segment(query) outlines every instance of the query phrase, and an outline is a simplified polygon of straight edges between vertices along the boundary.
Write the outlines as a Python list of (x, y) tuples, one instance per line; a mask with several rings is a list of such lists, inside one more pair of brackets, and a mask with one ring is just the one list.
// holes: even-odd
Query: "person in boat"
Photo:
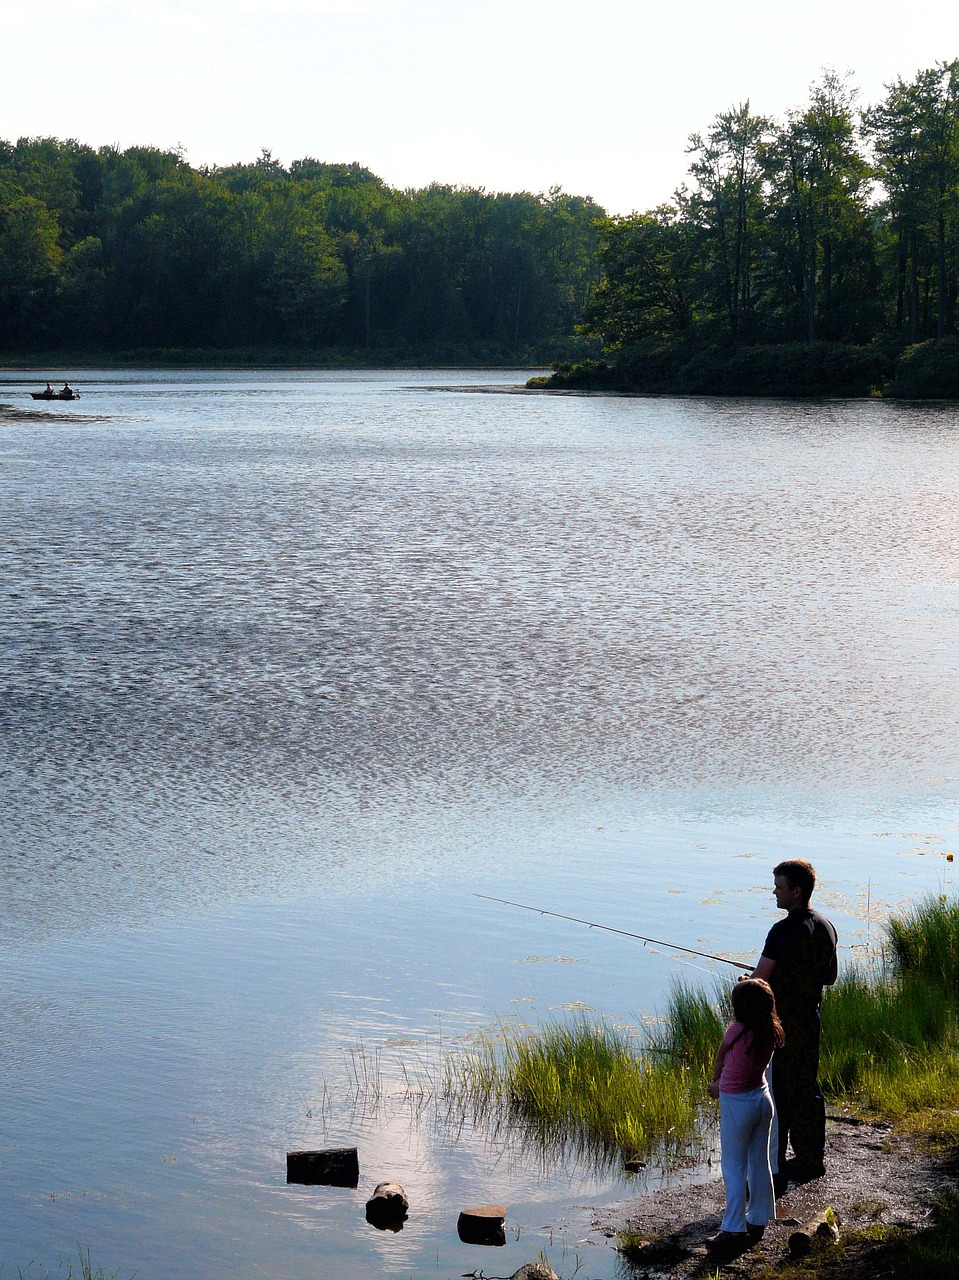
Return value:
[[(780, 862), (774, 869), (774, 890), (777, 907), (788, 912), (786, 918), (775, 923), (767, 935), (759, 961), (750, 977), (766, 980), (772, 989), (785, 1037), (785, 1046), (776, 1050), (772, 1062), (772, 1090), (776, 1113), (771, 1160), (777, 1194), (783, 1194), (790, 1178), (803, 1183), (824, 1174), (825, 1136), (825, 1102), (818, 1080), (821, 1026), (820, 1011), (823, 989), (837, 980), (837, 931), (830, 921), (808, 905), (817, 880), (813, 866), (803, 858)], [(786, 1153), (790, 1141), (795, 1159), (787, 1164)]]
[(62, 399), (73, 399), (75, 394), (68, 382), (65, 382), (63, 387), (59, 394)]
[(47, 397), (52, 397), (56, 394), (53, 388), (51, 383), (47, 380), (46, 386), (44, 390), (43, 395)]

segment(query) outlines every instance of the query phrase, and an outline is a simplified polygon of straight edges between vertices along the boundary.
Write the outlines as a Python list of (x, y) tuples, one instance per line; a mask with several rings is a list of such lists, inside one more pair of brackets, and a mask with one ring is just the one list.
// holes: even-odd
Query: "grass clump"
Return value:
[(725, 1028), (731, 1017), (730, 990), (727, 984), (718, 981), (711, 997), (708, 993), (677, 980), (670, 988), (666, 1010), (658, 1029), (650, 1034), (649, 1047), (653, 1052), (662, 1054), (683, 1065), (687, 1071), (694, 1074), (702, 1087), (711, 1078), (714, 1058)]
[[(84, 1254), (84, 1248), (78, 1244), (78, 1255), (79, 1271), (74, 1270), (74, 1263), (68, 1258), (60, 1256), (56, 1276), (56, 1280), (120, 1280), (120, 1272), (106, 1272), (102, 1266), (95, 1268), (91, 1261), (91, 1253), (89, 1247)], [(42, 1263), (32, 1262), (25, 1269), (17, 1267), (17, 1280), (54, 1280), (50, 1272)], [(0, 1263), (0, 1276), (3, 1276), (3, 1267)], [(136, 1272), (131, 1275), (130, 1280), (135, 1280)]]
[(957, 1007), (959, 996), (959, 903), (933, 896), (903, 915), (888, 922), (887, 946), (880, 968), (875, 972), (850, 968), (824, 998), (820, 1080), (827, 1094), (893, 1119), (959, 1105), (959, 1073), (956, 1069), (959, 1034)]
[(943, 896), (931, 896), (904, 915), (890, 920), (886, 931), (890, 953), (897, 972), (902, 976), (913, 975), (924, 981), (940, 985), (942, 991), (955, 1001), (959, 995), (959, 902), (949, 900)]
[(700, 1073), (681, 1063), (639, 1052), (630, 1033), (582, 1018), (570, 1023), (553, 1023), (536, 1030), (505, 1027), (498, 1043), (486, 1043), (479, 1052), (447, 1065), (446, 1095), (471, 1103), (475, 1111), (488, 1117), (494, 1111), (549, 1152), (584, 1155), (601, 1165), (627, 1157), (647, 1159), (650, 1155), (683, 1149), (695, 1138), (701, 1089)]

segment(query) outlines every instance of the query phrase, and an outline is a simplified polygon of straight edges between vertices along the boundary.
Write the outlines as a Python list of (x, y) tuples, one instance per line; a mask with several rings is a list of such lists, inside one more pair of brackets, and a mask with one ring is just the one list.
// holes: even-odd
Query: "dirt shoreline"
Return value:
[[(956, 1169), (928, 1152), (915, 1135), (895, 1132), (890, 1125), (839, 1119), (828, 1122), (826, 1176), (801, 1186), (793, 1184), (777, 1204), (777, 1222), (768, 1226), (762, 1242), (721, 1268), (724, 1275), (748, 1277), (787, 1258), (789, 1234), (828, 1205), (835, 1209), (842, 1234), (878, 1225), (919, 1228), (929, 1224), (932, 1202), (944, 1191), (957, 1186)], [(721, 1178), (704, 1183), (668, 1187), (605, 1208), (594, 1222), (594, 1229), (611, 1238), (628, 1231), (647, 1243), (631, 1256), (639, 1276), (677, 1279), (715, 1274), (717, 1263), (706, 1244), (719, 1229), (726, 1199)]]

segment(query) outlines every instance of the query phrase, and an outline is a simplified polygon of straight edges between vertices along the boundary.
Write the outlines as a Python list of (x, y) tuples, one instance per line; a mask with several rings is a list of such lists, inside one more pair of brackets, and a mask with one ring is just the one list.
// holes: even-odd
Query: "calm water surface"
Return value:
[[(657, 1010), (674, 976), (713, 981), (676, 954), (475, 899), (487, 892), (737, 956), (754, 956), (772, 919), (771, 865), (784, 855), (808, 853), (847, 948), (876, 940), (890, 905), (953, 885), (959, 767), (959, 413), (953, 406), (509, 396), (483, 390), (527, 373), (114, 373), (74, 370), (82, 401), (44, 407), (25, 396), (49, 374), (0, 374), (0, 868), (0, 1065), (0, 1264), (39, 1277), (81, 1246), (120, 1276), (396, 1277), (511, 1272), (542, 1249), (562, 1276), (617, 1277), (616, 1254), (592, 1224), (600, 1209), (638, 1190), (613, 1172), (547, 1159), (447, 1116), (432, 1083), (441, 1062), (505, 1019), (543, 1020), (585, 1007), (631, 1027)], [(285, 1151), (328, 1144), (359, 1146), (358, 1191), (286, 1187)], [(455, 1235), (459, 1209), (492, 1200), (508, 1204), (509, 1244), (499, 1251), (461, 1245)], [(402, 1181), (413, 1205), (402, 1233), (378, 1233), (362, 1219), (374, 1183)]]

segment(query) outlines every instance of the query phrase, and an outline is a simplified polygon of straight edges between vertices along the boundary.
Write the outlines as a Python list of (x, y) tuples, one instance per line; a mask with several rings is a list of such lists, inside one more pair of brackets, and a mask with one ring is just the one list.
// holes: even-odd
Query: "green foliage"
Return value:
[(823, 1048), (819, 1072), (824, 1088), (834, 1097), (845, 1097), (884, 1115), (894, 1116), (959, 1106), (959, 1074), (955, 1071), (959, 1040), (959, 902), (932, 896), (903, 915), (892, 919), (887, 925), (887, 970), (875, 975), (856, 969), (847, 971), (836, 986), (827, 992), (823, 1005)]
[(421, 190), (395, 191), (363, 166), (304, 157), (286, 167), (266, 149), (253, 163), (194, 170), (180, 152), (146, 147), (93, 149), (74, 140), (27, 138), (0, 143), (0, 349), (86, 351), (279, 349), (320, 358), (392, 363), (563, 360), (551, 386), (709, 394), (959, 396), (959, 59), (889, 85), (882, 101), (860, 112), (852, 83), (828, 70), (810, 87), (808, 101), (779, 122), (753, 112), (749, 101), (730, 108), (689, 139), (689, 181), (664, 205), (626, 217), (609, 218), (589, 199), (560, 191), (499, 193), (434, 184)]
[(946, 348), (904, 356), (893, 383), (895, 354), (906, 343), (956, 334), (959, 291), (959, 65), (958, 60), (918, 73), (911, 83), (896, 82), (879, 105), (860, 113), (850, 82), (828, 71), (811, 87), (809, 102), (778, 123), (752, 113), (748, 102), (718, 115), (708, 130), (689, 139), (691, 185), (680, 188), (672, 205), (602, 223), (601, 251), (604, 277), (587, 310), (583, 331), (601, 342), (606, 369), (558, 369), (555, 386), (587, 386), (656, 392), (783, 395), (871, 395), (890, 389), (897, 395), (956, 396), (959, 376)]
[(228, 351), (249, 346), (373, 356), (410, 363), (419, 358), (458, 360), (548, 359), (568, 347), (599, 276), (595, 221), (604, 212), (587, 199), (554, 190), (545, 195), (507, 194), (434, 186), (421, 191), (395, 191), (359, 164), (328, 164), (307, 157), (286, 168), (266, 149), (253, 164), (193, 170), (180, 153), (133, 147), (123, 152), (45, 138), (0, 145), (0, 347), (118, 352), (145, 349)]
[[(696, 1143), (716, 1050), (731, 1015), (729, 982), (719, 981), (710, 992), (677, 982), (670, 990), (664, 1014), (640, 1039), (583, 1018), (539, 1028), (505, 1027), (499, 1039), (447, 1063), (446, 1097), (472, 1107), (478, 1118), (515, 1130), (552, 1155), (571, 1152), (606, 1166), (626, 1156), (667, 1156)], [(959, 1105), (959, 1020), (959, 902), (933, 898), (888, 924), (890, 946), (885, 966), (874, 971), (850, 968), (824, 996), (820, 1079), (829, 1097), (890, 1118), (952, 1114), (951, 1124), (926, 1126), (944, 1139), (955, 1135), (955, 1110)]]
[(923, 980), (955, 1003), (959, 998), (959, 902), (934, 894), (902, 916), (892, 918), (887, 925), (888, 942), (896, 972), (905, 979)]
[(731, 1015), (729, 984), (718, 983), (712, 995), (678, 980), (671, 986), (666, 1009), (659, 1027), (651, 1032), (649, 1042), (652, 1050), (680, 1063), (703, 1087), (711, 1077), (716, 1051)]
[(478, 1118), (506, 1125), (554, 1156), (573, 1153), (602, 1166), (621, 1162), (624, 1157), (644, 1158), (682, 1150), (695, 1139), (702, 1086), (700, 1075), (672, 1057), (642, 1054), (627, 1033), (582, 1019), (569, 1024), (554, 1023), (534, 1031), (519, 1027), (504, 1027), (499, 1041), (486, 1043), (479, 1053), (452, 1061), (447, 1067), (446, 1094), (472, 1106)]
[(554, 388), (611, 389), (692, 394), (790, 396), (869, 396), (889, 384), (895, 364), (882, 345), (858, 346), (833, 342), (764, 344), (700, 343), (688, 339), (684, 342), (652, 341), (635, 342), (617, 353), (613, 363), (586, 361), (558, 366), (549, 385)]
[(940, 340), (932, 340), (906, 348), (897, 361), (894, 379), (889, 390), (893, 395), (908, 399), (950, 399), (959, 398), (959, 339), (947, 338)]

